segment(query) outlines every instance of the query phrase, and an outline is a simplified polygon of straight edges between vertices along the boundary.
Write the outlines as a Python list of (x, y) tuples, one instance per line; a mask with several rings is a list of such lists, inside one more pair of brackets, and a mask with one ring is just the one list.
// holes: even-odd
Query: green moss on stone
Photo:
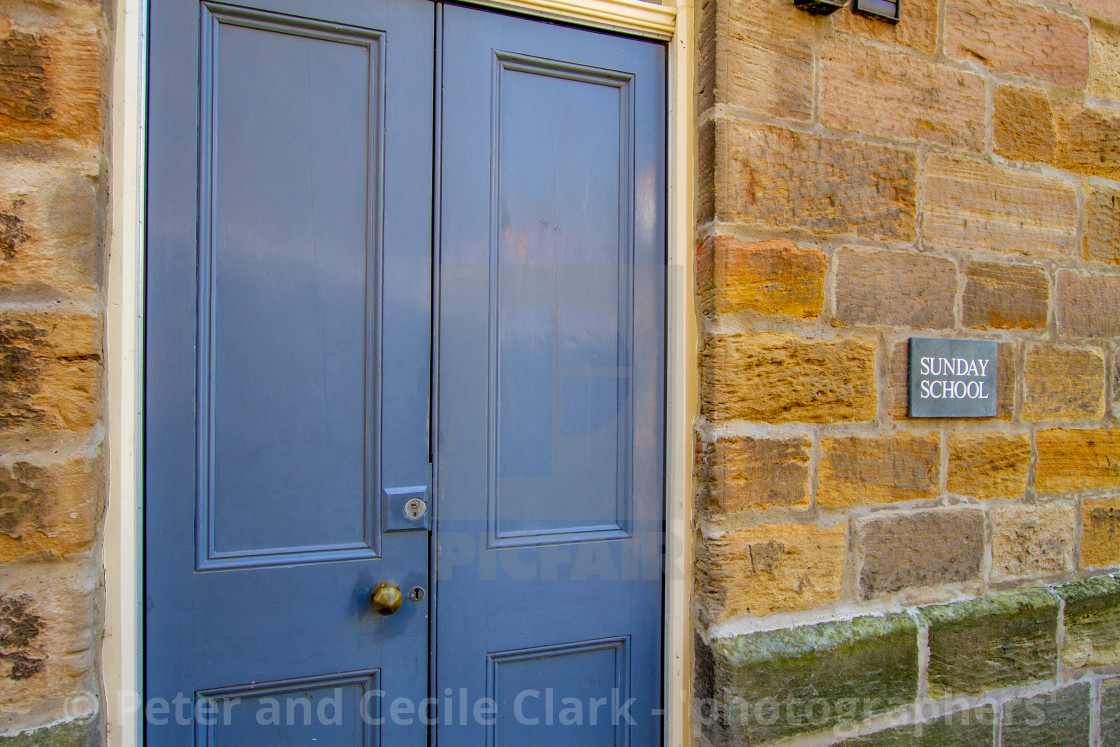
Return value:
[(1004, 703), (1002, 719), (1002, 743), (1004, 747), (1085, 747), (1089, 745), (1090, 727), (1090, 684), (1080, 683), (1051, 693), (1047, 693), (1030, 698), (1018, 699)]
[(1062, 658), (1064, 663), (1073, 667), (1087, 667), (1106, 666), (1120, 663), (1120, 581), (1111, 576), (1101, 576), (1068, 583), (1055, 587), (1055, 591), (1066, 601), (1064, 617), (1066, 632)]
[(1044, 589), (1019, 591), (997, 592), (969, 601), (924, 608), (921, 614), (928, 624), (930, 657), (928, 672), (930, 695), (934, 697), (956, 693), (975, 693), (1047, 679), (1057, 675), (1057, 650), (1056, 643), (1059, 600)]
[(92, 719), (81, 719), (23, 732), (12, 736), (0, 736), (0, 747), (91, 747), (98, 744), (95, 732), (96, 721)]
[(995, 724), (996, 720), (994, 706), (984, 706), (947, 715), (932, 721), (896, 727), (842, 742), (843, 747), (988, 747), (994, 743)]
[(821, 730), (842, 723), (854, 722), (915, 701), (918, 685), (917, 624), (911, 616), (905, 614), (892, 614), (778, 630), (713, 641), (709, 646), (711, 684), (702, 690), (711, 694), (711, 702), (701, 705), (705, 733), (714, 744), (752, 745), (795, 734)]

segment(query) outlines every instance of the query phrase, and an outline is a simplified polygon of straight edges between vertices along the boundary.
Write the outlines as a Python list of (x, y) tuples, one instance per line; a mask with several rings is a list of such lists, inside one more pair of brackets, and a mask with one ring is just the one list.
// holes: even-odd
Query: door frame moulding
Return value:
[[(142, 511), (145, 174), (147, 55), (147, 0), (117, 0), (113, 21), (109, 252), (106, 282), (106, 316), (108, 496), (102, 542), (105, 582), (104, 633), (101, 645), (103, 717), (110, 747), (134, 747), (143, 744), (143, 528)], [(695, 146), (693, 94), (693, 0), (676, 0), (675, 5), (656, 5), (638, 0), (474, 0), (471, 5), (500, 9), (668, 42), (667, 150), (668, 216), (666, 358), (666, 543), (664, 619), (664, 745), (682, 747), (690, 743), (691, 675), (690, 653), (692, 429), (697, 399), (697, 337), (693, 289), (693, 221)]]

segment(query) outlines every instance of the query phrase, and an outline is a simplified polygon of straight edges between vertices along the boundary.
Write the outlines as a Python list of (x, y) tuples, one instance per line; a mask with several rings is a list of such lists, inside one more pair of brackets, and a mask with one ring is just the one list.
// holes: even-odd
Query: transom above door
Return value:
[(164, 745), (654, 744), (660, 742), (664, 421), (665, 59), (659, 44), (423, 0), (261, 0), (240, 4), (151, 0), (145, 413), (146, 692), (170, 707), (145, 719), (149, 743)]

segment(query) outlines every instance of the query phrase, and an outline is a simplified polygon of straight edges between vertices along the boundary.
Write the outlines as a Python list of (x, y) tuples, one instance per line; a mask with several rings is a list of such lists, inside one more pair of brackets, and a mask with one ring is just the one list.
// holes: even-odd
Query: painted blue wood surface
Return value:
[[(428, 536), (426, 531), (380, 532), (381, 490), (429, 483), (431, 181), (434, 9), (429, 3), (398, 0), (327, 0), (314, 3), (266, 0), (236, 7), (190, 0), (154, 0), (151, 4), (145, 465), (146, 559), (145, 621), (146, 695), (157, 706), (146, 728), (148, 744), (298, 745), (425, 744), (427, 728), (421, 722), (377, 724), (378, 692), (419, 703), (428, 693), (428, 602), (409, 603), (393, 618), (373, 612), (367, 594), (383, 578), (406, 588), (427, 585)], [(207, 703), (219, 710), (239, 698), (228, 719), (213, 725)], [(333, 702), (339, 712), (326, 708), (304, 724), (303, 707)], [(263, 711), (272, 699), (280, 704), (280, 724)]]
[(496, 704), (494, 717), (452, 717), (437, 727), (438, 745), (653, 745), (661, 743), (662, 596), (665, 200), (665, 63), (663, 46), (447, 5), (442, 23), (439, 357), (438, 361), (436, 690), (456, 702)]
[[(145, 473), (145, 686), (154, 710), (146, 728), (148, 743), (162, 745), (654, 745), (661, 739), (665, 197), (665, 58), (661, 45), (421, 0), (256, 0), (236, 6), (185, 0), (151, 0)], [(385, 521), (385, 496), (426, 495), (432, 452), (439, 468), (432, 509), (436, 548), (421, 525)], [(384, 619), (371, 610), (367, 594), (383, 578), (435, 592)], [(429, 412), (434, 413), (437, 441), (429, 445)], [(440, 272), (432, 276), (434, 228)], [(431, 702), (438, 722), (424, 723)]]

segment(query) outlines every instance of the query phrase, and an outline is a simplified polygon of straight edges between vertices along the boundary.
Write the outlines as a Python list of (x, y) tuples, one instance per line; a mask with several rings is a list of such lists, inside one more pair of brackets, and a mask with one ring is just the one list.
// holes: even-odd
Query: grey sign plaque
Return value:
[(992, 417), (996, 415), (997, 403), (997, 342), (988, 341), (911, 338), (909, 350), (909, 411), (911, 417)]

